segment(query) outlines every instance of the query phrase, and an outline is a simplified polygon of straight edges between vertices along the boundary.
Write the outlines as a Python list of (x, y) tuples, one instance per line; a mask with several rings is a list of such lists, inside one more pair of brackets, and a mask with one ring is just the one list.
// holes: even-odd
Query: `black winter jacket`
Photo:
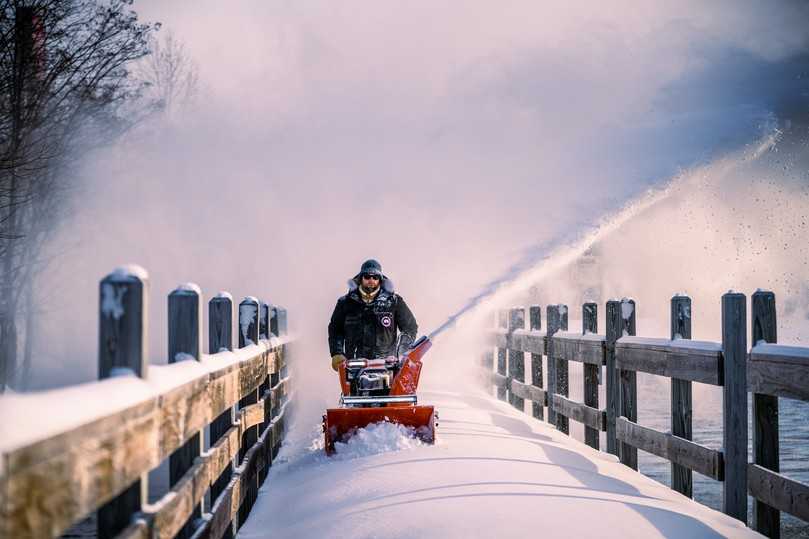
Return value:
[[(379, 292), (374, 300), (368, 304), (363, 301), (358, 290), (359, 276), (349, 280), (349, 292), (338, 300), (328, 326), (329, 346), (331, 355), (343, 354), (348, 358), (363, 358), (372, 359), (401, 354), (411, 345), (417, 334), (418, 328), (416, 320), (403, 298), (394, 292), (392, 283), (387, 277), (383, 277)], [(397, 329), (401, 334), (397, 346)]]

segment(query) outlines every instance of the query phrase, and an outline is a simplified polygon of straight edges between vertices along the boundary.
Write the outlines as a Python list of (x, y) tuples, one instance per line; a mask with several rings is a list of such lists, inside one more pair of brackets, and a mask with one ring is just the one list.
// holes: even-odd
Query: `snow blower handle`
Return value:
[(403, 356), (402, 361), (402, 365), (392, 384), (391, 388), (390, 395), (407, 395), (414, 394), (417, 388), (422, 364), (422, 358), (430, 348), (432, 344), (428, 337), (422, 335)]

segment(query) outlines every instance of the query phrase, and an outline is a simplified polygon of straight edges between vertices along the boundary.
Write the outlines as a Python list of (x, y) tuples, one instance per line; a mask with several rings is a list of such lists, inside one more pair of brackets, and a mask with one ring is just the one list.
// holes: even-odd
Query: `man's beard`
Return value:
[(364, 285), (361, 286), (363, 292), (367, 294), (371, 294), (375, 292), (379, 289), (379, 284), (375, 287), (368, 287)]

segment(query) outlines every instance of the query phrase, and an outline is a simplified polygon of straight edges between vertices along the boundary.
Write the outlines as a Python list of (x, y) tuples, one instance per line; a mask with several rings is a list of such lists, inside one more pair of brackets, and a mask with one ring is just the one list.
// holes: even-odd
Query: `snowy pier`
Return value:
[(761, 537), (739, 521), (689, 499), (621, 464), (615, 456), (592, 448), (482, 392), (478, 394), (432, 391), (422, 393), (423, 401), (435, 404), (441, 415), (436, 444), (404, 446), (393, 452), (398, 432), (372, 430), (363, 440), (352, 440), (334, 457), (323, 457), (317, 451), (274, 465), (257, 499), (255, 509), (237, 536), (241, 539), (284, 538), (383, 539), (488, 537), (521, 538), (540, 533), (545, 537), (613, 537), (632, 538), (675, 537)]
[[(631, 300), (607, 301), (605, 334), (598, 333), (596, 303), (582, 304), (582, 331), (569, 331), (567, 305), (547, 305), (544, 330), (539, 306), (501, 310), (479, 363), (470, 366), (483, 387), (462, 392), (447, 380), (420, 395), (421, 400), (435, 405), (440, 414), (436, 443), (430, 446), (408, 436), (403, 427), (384, 422), (361, 429), (349, 440), (336, 443), (336, 456), (326, 457), (321, 446), (282, 445), (293, 399), (287, 365), (289, 339), (284, 310), (249, 296), (236, 307), (228, 293), (219, 293), (209, 303), (209, 355), (201, 353), (202, 290), (190, 282), (168, 295), (169, 365), (149, 365), (145, 352), (148, 275), (136, 267), (110, 273), (100, 284), (99, 381), (47, 392), (0, 396), (2, 417), (32, 417), (36, 421), (3, 423), (0, 433), (0, 537), (57, 537), (85, 516), (96, 514), (98, 537), (334, 537), (338, 538), (521, 537), (538, 528), (547, 536), (696, 537), (779, 537), (781, 511), (809, 522), (809, 487), (779, 473), (778, 398), (809, 401), (809, 348), (778, 345), (774, 294), (758, 290), (751, 298), (751, 348), (747, 344), (747, 297), (731, 292), (722, 297), (722, 342), (691, 341), (691, 299), (680, 294), (671, 299), (671, 338), (636, 337), (636, 303)], [(722, 447), (708, 447), (692, 440), (693, 382), (714, 385), (723, 389)], [(637, 371), (671, 378), (671, 432), (663, 432), (638, 423)], [(691, 500), (693, 471), (722, 483), (722, 512)], [(638, 473), (638, 449), (671, 461), (671, 488)], [(157, 503), (147, 503), (144, 490), (149, 472), (168, 460), (171, 488)], [(570, 399), (569, 361), (583, 363), (583, 403)], [(570, 437), (570, 420), (584, 424), (584, 444)], [(752, 436), (747, 427), (749, 399), (754, 413)], [(747, 496), (755, 498), (753, 519), (748, 519)], [(746, 449), (752, 437), (751, 462)]]

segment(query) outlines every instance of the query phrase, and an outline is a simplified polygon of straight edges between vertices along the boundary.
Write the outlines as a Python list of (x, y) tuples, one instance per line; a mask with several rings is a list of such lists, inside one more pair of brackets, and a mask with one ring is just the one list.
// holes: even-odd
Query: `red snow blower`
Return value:
[(416, 437), (428, 443), (434, 443), (437, 414), (433, 406), (417, 405), (416, 391), (422, 366), (421, 359), (431, 346), (431, 341), (424, 335), (399, 359), (394, 356), (380, 359), (350, 359), (340, 365), (339, 374), (342, 391), (339, 408), (328, 409), (323, 417), (323, 428), (325, 436), (325, 450), (327, 454), (333, 454), (335, 442), (345, 442), (359, 429), (378, 422), (388, 422), (402, 425), (412, 430)]

